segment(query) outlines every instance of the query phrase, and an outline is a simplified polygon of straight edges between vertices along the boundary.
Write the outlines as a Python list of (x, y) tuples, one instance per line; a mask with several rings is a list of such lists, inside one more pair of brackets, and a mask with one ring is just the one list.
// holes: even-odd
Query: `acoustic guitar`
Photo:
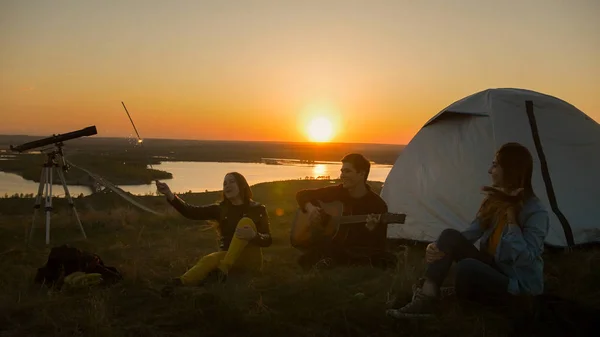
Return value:
[[(290, 236), (291, 245), (295, 248), (302, 250), (309, 248), (324, 240), (330, 240), (330, 242), (342, 242), (347, 236), (347, 228), (350, 226), (365, 226), (367, 219), (367, 215), (342, 215), (344, 211), (344, 206), (342, 202), (336, 201), (327, 203), (319, 201), (322, 216), (320, 223), (314, 224), (310, 221), (308, 212), (304, 213), (300, 208), (296, 212), (292, 225)], [(397, 223), (402, 224), (405, 222), (406, 214), (388, 213), (380, 214), (380, 225), (383, 224)]]

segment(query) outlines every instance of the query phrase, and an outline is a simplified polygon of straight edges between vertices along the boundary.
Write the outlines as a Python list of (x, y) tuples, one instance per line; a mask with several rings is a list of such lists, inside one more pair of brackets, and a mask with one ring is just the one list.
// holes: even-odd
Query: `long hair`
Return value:
[(488, 192), (488, 196), (483, 200), (478, 213), (481, 225), (485, 229), (489, 228), (492, 224), (493, 219), (506, 213), (507, 208), (513, 207), (518, 214), (521, 210), (524, 202), (530, 198), (535, 196), (532, 185), (533, 160), (531, 154), (527, 148), (518, 143), (511, 142), (503, 145), (497, 152), (496, 156), (498, 164), (502, 169), (502, 174), (503, 188), (510, 190), (514, 190), (522, 188), (522, 192), (515, 196), (511, 196), (488, 187), (484, 187), (484, 192)]
[[(225, 175), (226, 176), (231, 174), (234, 178), (238, 187), (240, 195), (244, 205), (247, 207), (252, 199), (253, 195), (252, 191), (245, 177), (241, 174), (237, 172), (230, 172)], [(231, 202), (225, 195), (223, 191), (218, 202), (222, 206), (232, 206)], [(213, 228), (214, 228), (218, 235), (221, 235), (221, 230), (219, 225), (219, 221), (214, 220), (210, 220), (206, 222)]]
[[(241, 174), (237, 172), (228, 172), (225, 176), (229, 175), (233, 176), (235, 180), (239, 190), (240, 196), (244, 204), (248, 205), (252, 199), (253, 195), (252, 191), (245, 177)], [(231, 205), (231, 202), (225, 196), (224, 192), (222, 192), (222, 202), (228, 205)]]

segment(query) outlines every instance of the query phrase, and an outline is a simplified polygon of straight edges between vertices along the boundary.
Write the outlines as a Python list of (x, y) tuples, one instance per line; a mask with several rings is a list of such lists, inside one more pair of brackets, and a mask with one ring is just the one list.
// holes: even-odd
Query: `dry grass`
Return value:
[[(372, 268), (341, 268), (330, 271), (303, 272), (294, 264), (299, 253), (288, 246), (289, 225), (295, 209), (293, 195), (298, 188), (326, 184), (326, 182), (299, 181), (262, 184), (254, 187), (256, 199), (266, 203), (270, 211), (274, 241), (273, 246), (265, 250), (265, 270), (261, 276), (232, 279), (227, 284), (184, 290), (169, 298), (161, 298), (159, 289), (168, 278), (181, 274), (200, 257), (217, 248), (213, 231), (204, 231), (202, 224), (187, 220), (171, 212), (166, 217), (158, 217), (126, 208), (108, 210), (99, 203), (85, 208), (86, 199), (77, 199), (78, 207), (88, 235), (88, 241), (83, 241), (76, 225), (67, 214), (54, 215), (52, 222), (52, 246), (67, 243), (99, 254), (108, 265), (117, 267), (126, 277), (122, 283), (106, 289), (86, 289), (54, 293), (33, 284), (32, 280), (37, 268), (44, 264), (50, 248), (44, 246), (44, 232), (38, 226), (33, 247), (24, 246), (25, 228), (30, 224), (30, 214), (2, 216), (0, 223), (0, 336), (301, 336), (514, 336), (513, 318), (501, 313), (482, 308), (463, 307), (452, 301), (443, 304), (443, 314), (434, 320), (393, 322), (383, 314), (393, 300), (409, 298), (411, 284), (423, 273), (422, 246), (396, 248), (400, 262), (395, 270), (383, 271)], [(547, 283), (550, 291), (595, 306), (600, 302), (600, 255), (596, 250), (547, 257)], [(201, 203), (214, 201), (216, 194), (186, 195), (190, 201)], [(153, 204), (167, 205), (153, 200)], [(366, 294), (361, 299), (356, 293)]]

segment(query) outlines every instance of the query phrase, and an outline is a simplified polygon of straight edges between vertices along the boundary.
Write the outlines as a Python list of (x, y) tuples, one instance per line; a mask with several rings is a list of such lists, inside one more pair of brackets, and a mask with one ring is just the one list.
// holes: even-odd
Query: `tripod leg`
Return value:
[(64, 175), (61, 168), (57, 168), (57, 171), (65, 192), (65, 195), (71, 207), (72, 211), (75, 216), (76, 220), (83, 235), (84, 239), (87, 239), (87, 237), (79, 217), (73, 201), (68, 189)]
[(52, 207), (52, 181), (53, 183), (52, 167), (48, 167), (47, 172), (46, 190), (45, 199), (46, 224), (46, 245), (50, 244), (50, 227)]
[(28, 235), (27, 243), (31, 242), (33, 235), (35, 223), (36, 216), (39, 209), (41, 205), (41, 200), (44, 190), (45, 183), (46, 179), (46, 168), (44, 167), (41, 174), (38, 190), (34, 206), (34, 210), (31, 225), (29, 232), (29, 237)]

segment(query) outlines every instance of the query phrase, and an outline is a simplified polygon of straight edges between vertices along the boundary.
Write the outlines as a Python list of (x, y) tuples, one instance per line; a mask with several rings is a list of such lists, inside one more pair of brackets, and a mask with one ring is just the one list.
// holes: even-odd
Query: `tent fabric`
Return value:
[[(481, 186), (490, 184), (488, 170), (496, 152), (505, 142), (519, 142), (529, 149), (534, 159), (533, 185), (534, 191), (548, 210), (550, 218), (550, 230), (545, 244), (560, 247), (564, 247), (595, 242), (600, 242), (600, 125), (574, 106), (557, 98), (529, 90), (508, 88), (504, 89), (488, 89), (466, 97), (448, 106), (429, 120), (402, 151), (388, 175), (381, 191), (382, 198), (388, 203), (389, 212), (407, 213), (405, 224), (390, 224), (387, 238), (399, 238), (420, 241), (433, 241), (445, 228), (464, 229), (471, 223), (483, 197), (480, 190)], [(539, 158), (544, 158), (549, 181), (544, 181), (542, 162)], [(532, 101), (532, 115), (527, 114), (526, 101)], [(556, 203), (553, 209), (548, 192), (554, 192)], [(563, 226), (568, 226), (573, 235), (571, 243)], [(558, 214), (564, 215), (562, 224)]]

